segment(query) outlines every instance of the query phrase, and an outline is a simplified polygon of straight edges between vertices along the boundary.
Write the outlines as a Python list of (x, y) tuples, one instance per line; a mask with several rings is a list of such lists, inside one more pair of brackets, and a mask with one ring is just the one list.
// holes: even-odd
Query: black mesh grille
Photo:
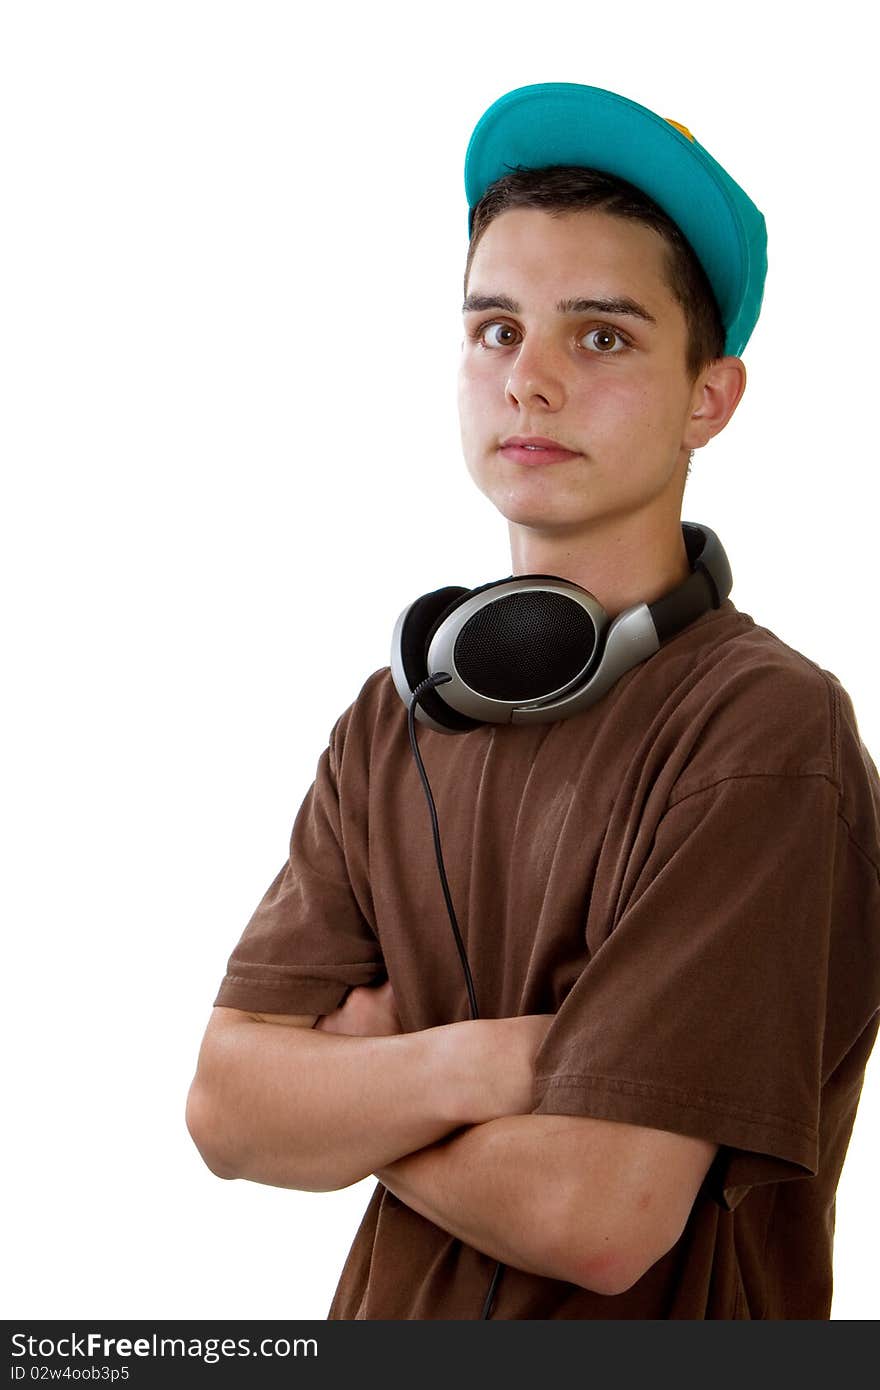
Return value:
[(511, 594), (494, 600), (466, 622), (454, 646), (454, 663), (464, 681), (477, 692), (491, 698), (522, 701), (539, 698), (567, 684), (577, 676), (591, 656), (595, 641), (595, 627), (588, 613), (575, 601), (558, 593), (538, 591)]

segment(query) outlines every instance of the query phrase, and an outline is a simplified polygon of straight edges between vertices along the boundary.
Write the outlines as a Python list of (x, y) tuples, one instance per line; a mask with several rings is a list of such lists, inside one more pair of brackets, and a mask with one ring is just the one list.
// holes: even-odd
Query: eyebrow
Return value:
[[(656, 324), (656, 319), (643, 305), (628, 297), (605, 299), (576, 298), (557, 301), (556, 310), (564, 314), (599, 313), (611, 315), (636, 317), (652, 324)], [(470, 294), (465, 298), (462, 308), (463, 313), (484, 311), (496, 309), (515, 314), (522, 313), (521, 306), (508, 296), (499, 294), (485, 295)]]

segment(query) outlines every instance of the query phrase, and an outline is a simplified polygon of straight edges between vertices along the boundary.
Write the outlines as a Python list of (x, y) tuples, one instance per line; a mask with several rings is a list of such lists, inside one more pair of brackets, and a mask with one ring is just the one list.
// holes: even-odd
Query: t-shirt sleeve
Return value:
[(838, 788), (825, 776), (746, 775), (695, 790), (667, 807), (637, 878), (612, 927), (565, 998), (537, 1058), (537, 1113), (565, 1113), (632, 1123), (704, 1138), (721, 1146), (708, 1186), (720, 1204), (732, 1208), (751, 1184), (816, 1174), (830, 946), (835, 929), (835, 880), (846, 845), (846, 827), (838, 815)]
[(340, 803), (338, 770), (347, 711), (332, 729), (329, 745), (319, 760), (316, 777), (296, 817), (291, 834), (288, 858), (260, 901), (231, 956), (214, 1004), (263, 1013), (326, 1014), (338, 1006), (352, 987), (372, 983), (385, 973), (379, 942), (366, 915), (371, 910), (365, 870), (365, 800), (353, 793), (343, 810)]

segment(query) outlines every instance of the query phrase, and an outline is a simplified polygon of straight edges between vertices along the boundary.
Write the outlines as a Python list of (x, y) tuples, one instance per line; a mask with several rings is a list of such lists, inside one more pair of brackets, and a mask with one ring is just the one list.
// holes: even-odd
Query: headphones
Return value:
[(397, 691), (409, 710), (419, 685), (443, 672), (444, 683), (419, 692), (414, 717), (438, 733), (466, 732), (485, 723), (548, 723), (574, 716), (600, 699), (620, 676), (656, 652), (660, 645), (726, 599), (732, 587), (731, 568), (717, 535), (704, 525), (681, 523), (691, 574), (682, 584), (650, 604), (642, 602), (621, 612), (612, 622), (597, 598), (580, 586), (557, 576), (532, 574), (495, 581), (473, 589), (449, 585), (410, 602), (397, 619), (392, 639), (391, 672)]

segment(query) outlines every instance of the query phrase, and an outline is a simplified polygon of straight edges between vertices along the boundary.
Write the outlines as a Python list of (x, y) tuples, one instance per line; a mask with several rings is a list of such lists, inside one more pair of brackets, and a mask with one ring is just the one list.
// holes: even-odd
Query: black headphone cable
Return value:
[[(454, 909), (443, 859), (437, 812), (427, 775), (418, 746), (415, 729), (415, 713), (417, 704), (423, 695), (437, 686), (448, 682), (453, 678), (447, 673), (439, 672), (419, 683), (413, 692), (408, 711), (408, 727), (410, 742), (428, 804), (431, 821), (436, 860), (447, 911), (464, 972), (470, 1010), (472, 1019), (479, 1019), (479, 1015), (471, 972)], [(498, 1262), (480, 1316), (481, 1320), (491, 1318), (496, 1292), (504, 1267), (503, 1263)]]

